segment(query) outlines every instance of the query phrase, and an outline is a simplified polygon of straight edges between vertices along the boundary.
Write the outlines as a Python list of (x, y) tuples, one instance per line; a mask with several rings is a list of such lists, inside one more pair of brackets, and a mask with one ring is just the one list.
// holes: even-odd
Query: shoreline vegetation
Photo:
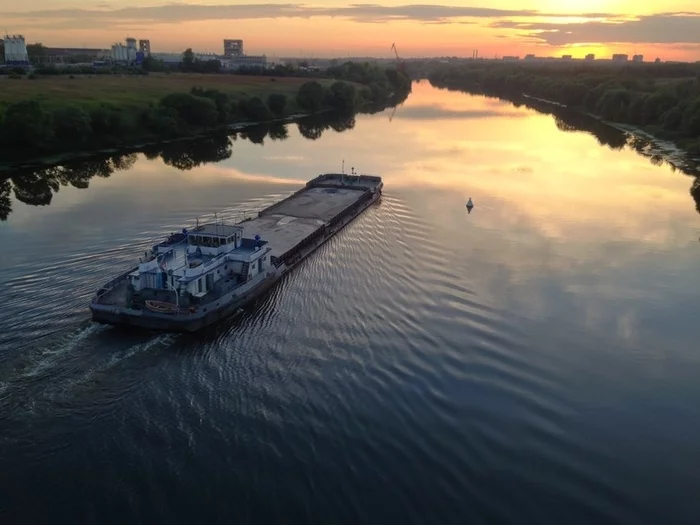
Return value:
[(304, 117), (330, 112), (346, 115), (377, 111), (403, 102), (411, 92), (411, 80), (402, 72), (365, 63), (345, 62), (311, 76), (278, 76), (255, 74), (232, 75), (228, 74), (179, 72), (100, 75), (34, 75), (0, 78), (0, 167), (7, 169), (29, 164), (46, 164), (87, 157), (103, 152), (127, 149), (137, 149), (211, 134), (218, 131), (236, 131), (248, 126), (289, 122)]
[[(548, 64), (501, 62), (478, 62), (465, 65), (446, 65), (434, 67), (427, 77), (432, 85), (439, 88), (497, 97), (518, 104), (549, 104), (585, 114), (626, 133), (657, 142), (665, 151), (666, 158), (674, 164), (700, 155), (700, 65), (684, 63), (642, 63), (616, 66), (589, 64)], [(679, 155), (679, 149), (686, 155)]]
[[(236, 144), (245, 141), (261, 145), (268, 141), (285, 141), (289, 136), (288, 123), (274, 122), (250, 126), (234, 131), (221, 129), (205, 136), (140, 147), (132, 151), (124, 150), (94, 154), (84, 159), (38, 166), (25, 166), (0, 173), (0, 221), (5, 221), (12, 212), (13, 194), (16, 201), (32, 206), (46, 206), (51, 204), (54, 195), (63, 187), (69, 186), (81, 189), (88, 188), (93, 178), (107, 178), (115, 173), (130, 170), (142, 154), (148, 160), (159, 160), (166, 165), (181, 171), (188, 171), (206, 164), (224, 161), (233, 155)], [(294, 124), (302, 137), (308, 140), (317, 140), (329, 131), (340, 133), (353, 129), (356, 123), (355, 116), (336, 112), (325, 112), (295, 120)]]

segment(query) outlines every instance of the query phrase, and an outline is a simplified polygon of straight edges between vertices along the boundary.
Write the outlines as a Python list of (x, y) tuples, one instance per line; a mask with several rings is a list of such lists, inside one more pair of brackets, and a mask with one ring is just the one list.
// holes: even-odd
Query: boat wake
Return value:
[[(157, 349), (167, 348), (177, 340), (178, 334), (161, 334), (153, 336), (138, 334), (123, 334), (107, 326), (92, 323), (56, 337), (42, 338), (41, 344), (29, 348), (21, 355), (0, 364), (0, 411), (9, 410), (33, 413), (41, 404), (48, 408), (59, 399), (65, 401), (76, 395), (76, 389), (103, 381), (108, 382), (109, 373), (118, 367), (129, 366), (132, 359)], [(122, 395), (125, 391), (123, 383), (119, 390)]]

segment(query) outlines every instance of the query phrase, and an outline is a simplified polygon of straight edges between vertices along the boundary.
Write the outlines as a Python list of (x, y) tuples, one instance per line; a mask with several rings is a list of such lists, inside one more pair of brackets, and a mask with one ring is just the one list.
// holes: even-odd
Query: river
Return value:
[[(228, 141), (219, 139), (16, 176), (0, 183), (0, 288), (0, 517), (3, 523), (83, 523), (532, 524), (696, 524), (700, 519), (700, 324), (700, 218), (690, 191), (695, 179), (623, 145), (601, 145), (601, 138), (545, 115), (501, 101), (434, 89), (422, 81), (402, 107), (329, 125), (293, 125)], [(240, 219), (287, 195), (318, 173), (341, 170), (343, 159), (347, 168), (384, 177), (384, 199), (343, 230), (244, 314), (196, 335), (148, 334), (92, 325), (87, 307), (91, 294), (163, 235), (214, 216)], [(471, 197), (476, 207), (469, 214), (464, 204)]]

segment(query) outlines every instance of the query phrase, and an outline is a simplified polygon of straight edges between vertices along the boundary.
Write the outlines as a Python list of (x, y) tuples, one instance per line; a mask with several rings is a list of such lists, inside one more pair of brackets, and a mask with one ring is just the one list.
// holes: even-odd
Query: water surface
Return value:
[[(436, 90), (421, 82), (402, 108), (327, 124), (311, 123), (220, 140), (13, 177), (0, 185), (0, 245), (0, 515), (5, 523), (97, 522), (102, 523), (549, 523), (692, 524), (700, 520), (700, 397), (697, 311), (700, 307), (700, 219), (690, 189), (698, 181), (625, 147), (625, 138), (602, 139), (549, 116), (493, 99)], [(344, 159), (346, 168), (384, 176), (385, 198), (324, 246), (244, 315), (194, 335), (148, 334), (92, 325), (86, 307), (92, 292), (161, 236), (213, 215), (238, 220), (287, 195), (318, 173), (340, 170)], [(464, 205), (470, 196), (477, 206), (469, 215)]]

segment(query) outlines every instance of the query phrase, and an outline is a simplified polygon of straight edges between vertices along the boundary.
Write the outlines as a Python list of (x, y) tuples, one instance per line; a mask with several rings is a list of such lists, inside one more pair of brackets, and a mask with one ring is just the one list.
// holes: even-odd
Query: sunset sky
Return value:
[(601, 58), (616, 52), (644, 54), (648, 61), (658, 56), (665, 60), (700, 60), (700, 8), (697, 0), (650, 0), (644, 3), (634, 0), (502, 0), (482, 1), (409, 4), (392, 0), (385, 0), (380, 4), (345, 4), (336, 0), (320, 0), (307, 4), (244, 2), (225, 0), (194, 0), (178, 2), (151, 0), (90, 1), (86, 0), (33, 0), (10, 7), (7, 1), (0, 9), (0, 17), (8, 33), (23, 33), (29, 43), (40, 42), (49, 47), (106, 47), (128, 36), (151, 39), (153, 52), (180, 51), (188, 47), (201, 52), (222, 52), (222, 38), (242, 38), (247, 53), (277, 56), (341, 57), (363, 55), (389, 57), (391, 44), (395, 42), (401, 54), (407, 57), (432, 56), (471, 56), (473, 49), (478, 49), (480, 56), (535, 54), (545, 56), (597, 54)]

